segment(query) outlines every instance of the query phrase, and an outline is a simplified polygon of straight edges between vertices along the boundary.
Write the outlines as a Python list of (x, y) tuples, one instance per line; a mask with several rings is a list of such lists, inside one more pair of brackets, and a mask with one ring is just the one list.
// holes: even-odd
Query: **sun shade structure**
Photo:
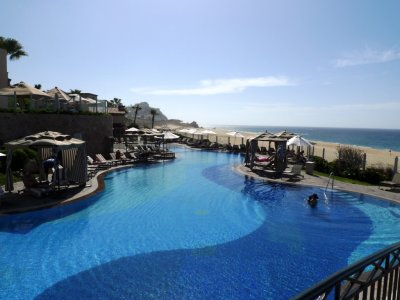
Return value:
[(287, 145), (293, 145), (303, 147), (312, 147), (312, 143), (298, 135), (296, 135), (287, 141)]
[(273, 139), (278, 137), (274, 134), (270, 132), (266, 131), (265, 132), (255, 137), (254, 140), (263, 141), (271, 141), (269, 140)]
[[(7, 158), (6, 169), (7, 183), (10, 176), (10, 183), (5, 189), (9, 191), (13, 190), (12, 179), (12, 173), (10, 168), (12, 157), (12, 152), (14, 149), (27, 148), (37, 149), (40, 162), (41, 162), (53, 155), (56, 155), (61, 158), (59, 162), (63, 167), (70, 181), (80, 185), (86, 183), (87, 179), (87, 167), (86, 142), (79, 139), (73, 138), (69, 135), (51, 131), (47, 131), (31, 135), (12, 141), (5, 143), (5, 147), (8, 151)], [(39, 164), (42, 180), (44, 177), (44, 170), (42, 164)]]
[(291, 132), (289, 132), (286, 130), (276, 133), (275, 134), (276, 137), (280, 138), (284, 138), (289, 139), (295, 136), (296, 136), (296, 134)]
[(259, 142), (269, 142), (269, 148), (271, 148), (271, 143), (274, 143), (274, 147), (273, 162), (273, 171), (275, 171), (278, 177), (283, 172), (287, 165), (286, 150), (286, 145), (287, 139), (278, 137), (274, 134), (267, 131), (263, 133), (252, 139), (248, 140), (246, 150), (245, 163), (250, 166), (251, 169), (253, 169)]
[(0, 95), (5, 96), (15, 96), (13, 95), (20, 96), (38, 96), (50, 98), (52, 97), (46, 93), (41, 91), (42, 90), (37, 89), (30, 85), (25, 83), (26, 82), (21, 82), (16, 84), (15, 84), (10, 87), (8, 87), (0, 89)]

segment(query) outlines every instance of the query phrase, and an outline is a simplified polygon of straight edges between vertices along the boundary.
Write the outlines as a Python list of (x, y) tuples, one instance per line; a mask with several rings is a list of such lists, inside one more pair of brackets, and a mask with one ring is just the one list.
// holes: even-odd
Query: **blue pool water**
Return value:
[[(400, 237), (400, 206), (368, 196), (337, 191), (329, 192), (326, 200), (319, 188), (285, 186), (278, 184), (266, 184), (243, 176), (233, 171), (232, 166), (242, 161), (239, 155), (176, 149), (178, 158), (173, 162), (136, 167), (113, 172), (105, 177), (106, 187), (104, 191), (84, 201), (71, 205), (40, 211), (0, 218), (0, 299), (133, 299), (287, 299), (343, 267), (385, 246), (398, 241)], [(320, 194), (320, 204), (313, 210), (306, 204), (305, 198), (312, 193)]]

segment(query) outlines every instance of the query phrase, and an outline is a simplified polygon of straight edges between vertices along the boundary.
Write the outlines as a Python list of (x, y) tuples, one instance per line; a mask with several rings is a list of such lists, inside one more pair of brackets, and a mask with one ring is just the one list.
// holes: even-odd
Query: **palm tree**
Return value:
[(82, 91), (78, 89), (70, 89), (70, 93), (72, 94), (76, 94), (80, 95)]
[(109, 106), (112, 107), (118, 107), (122, 106), (122, 100), (118, 98), (113, 98), (113, 99), (109, 101)]
[(28, 54), (23, 50), (23, 46), (16, 40), (11, 38), (5, 38), (1, 36), (0, 37), (0, 48), (4, 49), (6, 50), (8, 55), (9, 55), (10, 60), (16, 60), (20, 58), (22, 56), (27, 56)]
[(34, 86), (35, 88), (40, 90), (42, 88), (41, 84), (35, 84)]
[(152, 108), (150, 111), (150, 113), (152, 116), (152, 128), (154, 128), (154, 120), (156, 115), (158, 114), (156, 109)]
[(132, 107), (135, 109), (134, 117), (134, 121), (133, 123), (135, 127), (136, 125), (136, 120), (138, 111), (142, 109), (137, 103), (136, 105)]

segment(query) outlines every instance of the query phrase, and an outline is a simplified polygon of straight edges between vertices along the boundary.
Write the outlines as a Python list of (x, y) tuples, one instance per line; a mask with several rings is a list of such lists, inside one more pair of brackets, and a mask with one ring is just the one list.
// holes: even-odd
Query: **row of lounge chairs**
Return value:
[(114, 153), (109, 153), (110, 158), (106, 159), (102, 154), (96, 154), (94, 160), (91, 156), (87, 156), (88, 166), (88, 177), (91, 178), (99, 171), (111, 168), (112, 167), (120, 165), (131, 164), (143, 162), (154, 162), (160, 160), (172, 159), (175, 158), (175, 154), (176, 153), (162, 150), (158, 147), (146, 145), (135, 145), (130, 147), (130, 151), (124, 152), (118, 151)]
[(209, 141), (208, 139), (198, 140), (184, 137), (178, 141), (183, 144), (185, 144), (193, 148), (199, 149), (214, 150), (231, 152), (238, 153), (243, 153), (243, 155), (246, 151), (246, 147), (244, 144), (238, 145), (225, 144), (221, 144), (214, 142)]
[(116, 153), (110, 153), (110, 155), (111, 159), (107, 159), (101, 154), (96, 154), (95, 159), (91, 158), (93, 157), (87, 156), (88, 166), (88, 177), (91, 178), (99, 171), (108, 169), (114, 166), (120, 165), (123, 164), (132, 164), (140, 161), (132, 152), (132, 154), (128, 152), (124, 153), (120, 152), (118, 159), (116, 156)]

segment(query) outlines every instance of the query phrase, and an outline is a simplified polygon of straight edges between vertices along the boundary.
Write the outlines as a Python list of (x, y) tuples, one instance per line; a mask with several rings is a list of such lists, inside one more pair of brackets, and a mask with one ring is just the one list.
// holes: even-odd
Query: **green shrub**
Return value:
[(386, 180), (391, 180), (393, 176), (393, 170), (390, 168), (385, 168), (369, 167), (364, 171), (362, 172), (360, 176), (360, 180), (373, 184), (379, 184), (379, 182)]
[(326, 173), (330, 173), (331, 171), (331, 167), (329, 163), (324, 159), (321, 157), (315, 156), (313, 157), (315, 165), (315, 170), (321, 172)]
[(363, 166), (364, 158), (364, 153), (359, 149), (353, 147), (347, 146), (339, 146), (337, 149), (337, 154), (338, 158), (335, 162), (334, 172), (341, 176), (349, 178), (355, 179), (359, 178), (361, 170)]
[(31, 149), (18, 149), (13, 151), (12, 159), (11, 168), (13, 171), (17, 171), (23, 169), (25, 164), (29, 159), (33, 159), (37, 160), (37, 152)]

